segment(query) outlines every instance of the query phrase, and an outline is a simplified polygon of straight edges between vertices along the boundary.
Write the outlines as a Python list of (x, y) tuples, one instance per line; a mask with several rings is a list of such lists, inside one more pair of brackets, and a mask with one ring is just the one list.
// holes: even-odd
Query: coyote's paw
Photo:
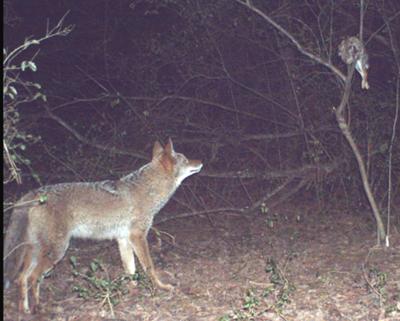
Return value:
[(18, 304), (18, 309), (21, 314), (27, 314), (25, 315), (33, 314), (30, 312), (32, 312), (29, 307), (25, 302), (21, 301)]
[(136, 280), (131, 280), (130, 282), (129, 280), (128, 287), (131, 288), (137, 288), (138, 286), (138, 281)]
[(160, 289), (170, 291), (174, 290), (174, 286), (170, 285), (172, 284), (167, 284), (162, 282), (159, 280), (155, 280), (155, 285)]
[(139, 282), (135, 280), (131, 280), (130, 282), (129, 280), (128, 286), (128, 290), (130, 295), (137, 295), (139, 292), (138, 283)]

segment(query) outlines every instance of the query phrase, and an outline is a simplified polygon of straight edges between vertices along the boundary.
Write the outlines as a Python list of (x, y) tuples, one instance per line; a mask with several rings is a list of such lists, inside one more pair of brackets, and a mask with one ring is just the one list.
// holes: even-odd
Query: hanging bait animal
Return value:
[(368, 74), (369, 64), (368, 59), (368, 55), (364, 46), (362, 42), (358, 38), (353, 36), (345, 39), (341, 42), (338, 48), (339, 51), (339, 55), (344, 62), (349, 65), (355, 63), (355, 67), (358, 72), (361, 76), (362, 80), (361, 87), (363, 89), (369, 89), (369, 86), (367, 78)]

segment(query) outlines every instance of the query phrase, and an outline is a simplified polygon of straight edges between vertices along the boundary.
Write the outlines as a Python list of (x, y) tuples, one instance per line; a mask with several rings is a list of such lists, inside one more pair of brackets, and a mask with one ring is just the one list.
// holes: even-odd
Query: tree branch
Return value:
[(132, 156), (141, 159), (147, 160), (150, 159), (143, 154), (135, 152), (130, 152), (113, 147), (110, 148), (106, 146), (93, 142), (90, 141), (83, 136), (78, 132), (62, 119), (56, 115), (49, 109), (47, 105), (45, 105), (46, 110), (49, 117), (55, 121), (70, 132), (75, 138), (83, 143), (91, 146), (98, 149), (112, 153), (113, 153)]
[(257, 14), (269, 23), (289, 39), (297, 48), (300, 52), (308, 57), (313, 60), (323, 65), (329, 69), (335, 74), (339, 77), (342, 82), (345, 82), (346, 78), (342, 72), (329, 62), (324, 60), (308, 51), (298, 42), (296, 38), (285, 29), (266, 14), (259, 9), (254, 6), (251, 1), (244, 2), (240, 0), (234, 0), (252, 11)]

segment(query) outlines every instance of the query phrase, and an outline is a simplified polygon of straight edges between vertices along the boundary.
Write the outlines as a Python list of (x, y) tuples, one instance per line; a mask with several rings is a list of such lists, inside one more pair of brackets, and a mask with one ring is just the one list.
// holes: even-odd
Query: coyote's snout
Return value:
[(19, 289), (19, 310), (29, 313), (28, 291), (31, 287), (34, 300), (32, 310), (39, 304), (40, 277), (54, 266), (64, 255), (72, 237), (96, 239), (116, 239), (124, 268), (128, 274), (134, 274), (136, 270), (134, 256), (135, 252), (144, 270), (156, 286), (163, 289), (172, 289), (171, 285), (162, 283), (157, 274), (150, 256), (147, 235), (154, 217), (170, 198), (176, 189), (185, 178), (200, 171), (202, 167), (201, 161), (188, 159), (182, 154), (175, 152), (170, 139), (164, 149), (157, 141), (154, 145), (151, 162), (119, 180), (88, 183), (69, 183), (46, 186), (27, 194), (18, 201), (12, 214), (11, 221), (6, 234), (4, 252), (6, 257), (4, 265), (6, 278), (16, 279)]

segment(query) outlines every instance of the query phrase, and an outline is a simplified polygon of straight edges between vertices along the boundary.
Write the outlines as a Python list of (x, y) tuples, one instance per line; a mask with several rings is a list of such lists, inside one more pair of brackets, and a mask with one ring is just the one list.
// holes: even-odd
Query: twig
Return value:
[(112, 153), (113, 153), (132, 156), (137, 158), (140, 159), (148, 160), (148, 157), (140, 153), (134, 152), (130, 152), (113, 147), (110, 148), (106, 146), (93, 142), (90, 141), (84, 137), (67, 123), (61, 118), (56, 115), (51, 111), (47, 105), (45, 105), (46, 110), (50, 118), (54, 120), (74, 135), (76, 139), (77, 139), (83, 143), (91, 146), (98, 149)]
[(273, 190), (268, 193), (260, 199), (254, 203), (252, 205), (248, 210), (248, 212), (253, 212), (259, 209), (262, 204), (265, 203), (271, 198), (286, 187), (289, 183), (293, 181), (293, 179), (287, 179), (287, 180)]
[(248, 210), (245, 208), (215, 208), (217, 209), (199, 211), (195, 212), (185, 213), (178, 214), (173, 216), (165, 217), (162, 219), (156, 221), (155, 223), (156, 225), (172, 220), (179, 219), (196, 216), (205, 215), (209, 214), (214, 213), (224, 212), (226, 214), (225, 212), (232, 212), (228, 214), (230, 215), (239, 215), (237, 214), (235, 213), (244, 213)]
[(57, 36), (67, 36), (73, 29), (75, 25), (71, 25), (64, 27), (63, 26), (64, 21), (69, 12), (68, 10), (64, 15), (59, 21), (56, 26), (49, 30), (47, 26), (46, 34), (42, 37), (38, 39), (28, 40), (28, 39), (21, 45), (13, 50), (4, 58), (3, 65), (4, 66), (8, 65), (12, 60), (25, 50), (32, 45), (38, 45), (43, 41), (51, 38)]
[(18, 184), (21, 184), (22, 182), (21, 176), (19, 172), (20, 171), (18, 167), (16, 166), (15, 162), (12, 158), (9, 151), (8, 146), (5, 140), (3, 138), (3, 145), (5, 157), (6, 158), (5, 160), (11, 172), (11, 177), (12, 177), (16, 180)]
[(266, 14), (259, 9), (253, 5), (251, 1), (244, 2), (240, 0), (236, 0), (239, 4), (243, 5), (251, 10), (260, 16), (268, 22), (288, 38), (290, 39), (292, 43), (296, 46), (299, 51), (313, 60), (323, 65), (329, 69), (335, 74), (345, 83), (346, 78), (344, 74), (338, 69), (328, 61), (326, 61), (319, 57), (306, 50), (297, 40), (297, 39), (285, 29)]
[(38, 198), (36, 199), (35, 199), (23, 202), (19, 202), (8, 207), (4, 209), (4, 213), (5, 212), (9, 210), (14, 208), (26, 206), (37, 202), (40, 202), (41, 200), (42, 199)]
[(20, 243), (11, 250), (3, 257), (3, 261), (4, 261), (14, 252), (20, 247), (25, 245), (34, 244), (36, 243), (28, 242), (22, 242)]

